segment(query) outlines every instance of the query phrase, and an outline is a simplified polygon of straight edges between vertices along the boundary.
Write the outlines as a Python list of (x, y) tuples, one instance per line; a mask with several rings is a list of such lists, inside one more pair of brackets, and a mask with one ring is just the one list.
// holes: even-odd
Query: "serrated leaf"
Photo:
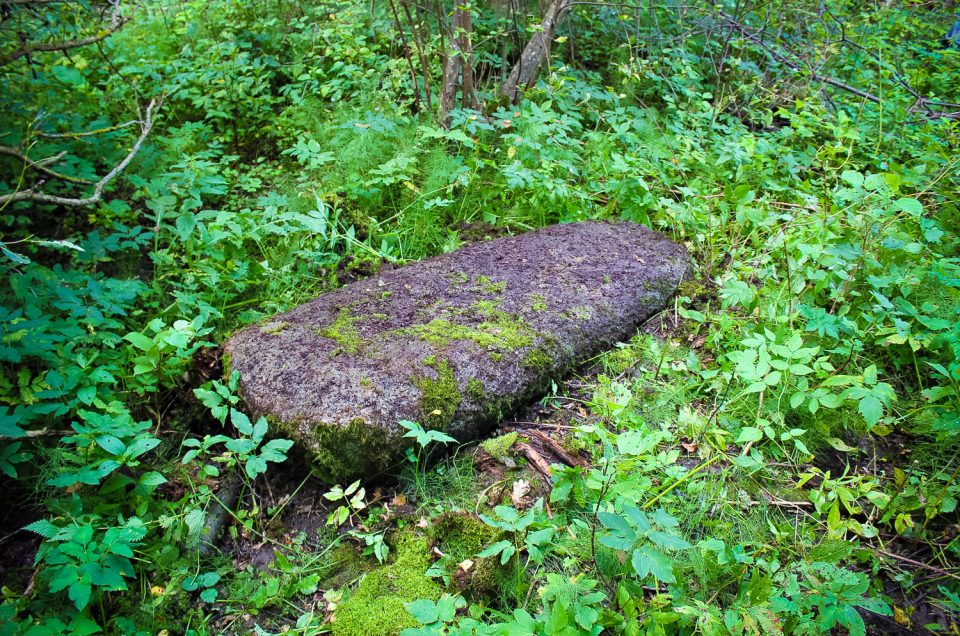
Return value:
[(120, 455), (124, 453), (126, 449), (126, 445), (121, 440), (115, 436), (107, 434), (96, 437), (96, 443), (107, 452), (113, 455)]
[(92, 586), (88, 583), (78, 581), (72, 584), (69, 589), (68, 594), (69, 598), (74, 602), (76, 609), (81, 611), (88, 605), (91, 594)]
[(758, 441), (763, 438), (763, 432), (760, 428), (754, 427), (742, 427), (735, 441), (736, 443), (741, 444)]
[(188, 532), (187, 537), (187, 544), (194, 545), (200, 540), (205, 521), (205, 514), (203, 510), (199, 508), (192, 508), (186, 514), (184, 518), (184, 522)]
[(872, 395), (867, 395), (860, 400), (858, 410), (863, 416), (869, 427), (875, 426), (879, 421), (883, 414), (883, 406), (881, 401), (876, 397)]
[(634, 551), (632, 555), (631, 563), (638, 577), (643, 579), (652, 574), (658, 581), (666, 583), (674, 583), (676, 580), (672, 570), (672, 563), (669, 557), (661, 552), (650, 546), (644, 546)]
[(41, 246), (59, 248), (64, 248), (76, 251), (82, 252), (86, 251), (83, 248), (69, 241), (63, 240), (33, 240), (32, 242)]
[(59, 533), (59, 528), (51, 522), (47, 520), (42, 519), (25, 526), (23, 529), (40, 535), (47, 539), (51, 539)]
[(680, 550), (690, 548), (691, 544), (682, 538), (678, 536), (657, 530), (648, 533), (647, 537), (659, 546), (668, 550)]

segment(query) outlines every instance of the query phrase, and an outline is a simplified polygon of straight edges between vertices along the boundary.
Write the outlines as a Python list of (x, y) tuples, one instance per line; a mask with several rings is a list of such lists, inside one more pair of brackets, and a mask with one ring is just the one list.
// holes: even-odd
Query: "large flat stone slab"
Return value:
[(410, 419), (465, 441), (485, 435), (501, 417), (543, 391), (551, 379), (614, 343), (632, 336), (639, 324), (663, 308), (675, 292), (688, 266), (685, 249), (644, 227), (632, 223), (584, 222), (558, 226), (477, 244), (353, 283), (233, 335), (224, 345), (226, 368), (240, 372), (242, 397), (254, 415), (265, 415), (277, 431), (294, 439), (311, 454), (318, 468), (333, 480), (376, 476), (401, 461), (409, 441), (397, 421)]

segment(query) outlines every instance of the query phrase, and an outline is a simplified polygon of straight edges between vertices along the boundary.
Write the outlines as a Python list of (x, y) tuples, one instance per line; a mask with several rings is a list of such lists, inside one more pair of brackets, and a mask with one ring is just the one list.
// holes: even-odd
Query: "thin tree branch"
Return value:
[[(20, 48), (0, 56), (0, 67), (10, 64), (23, 57), (32, 55), (37, 52), (65, 51), (97, 43), (107, 38), (127, 23), (132, 18), (120, 16), (120, 0), (112, 0), (113, 9), (110, 14), (109, 24), (104, 28), (94, 35), (82, 38), (57, 42), (39, 43), (23, 43)], [(139, 6), (138, 4), (133, 11)]]
[(140, 149), (150, 132), (154, 124), (153, 111), (156, 106), (156, 100), (152, 100), (145, 111), (145, 116), (141, 124), (141, 133), (127, 155), (112, 169), (94, 185), (94, 189), (90, 196), (83, 198), (70, 198), (46, 194), (33, 188), (0, 196), (0, 206), (20, 201), (28, 201), (72, 207), (84, 207), (96, 204), (101, 200), (105, 187), (119, 175), (129, 164)]
[(34, 134), (40, 137), (51, 139), (69, 138), (73, 139), (104, 134), (142, 123), (139, 120), (131, 120), (124, 123), (91, 131), (79, 132), (57, 133), (45, 133), (37, 130)]
[(94, 182), (82, 178), (74, 177), (52, 170), (48, 166), (62, 159), (67, 151), (62, 151), (56, 155), (37, 161), (31, 159), (25, 155), (13, 148), (5, 146), (0, 146), (0, 155), (4, 155), (16, 158), (24, 163), (27, 167), (43, 174), (49, 177), (72, 183), (84, 185), (92, 185)]

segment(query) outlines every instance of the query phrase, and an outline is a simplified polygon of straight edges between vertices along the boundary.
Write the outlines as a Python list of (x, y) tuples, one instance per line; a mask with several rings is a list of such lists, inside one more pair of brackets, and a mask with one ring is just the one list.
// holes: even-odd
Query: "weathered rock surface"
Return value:
[(502, 416), (543, 390), (554, 377), (613, 343), (631, 336), (639, 324), (667, 305), (687, 268), (685, 249), (640, 225), (628, 223), (585, 222), (558, 226), (468, 246), (454, 252), (386, 272), (346, 286), (232, 336), (224, 346), (226, 367), (240, 373), (242, 395), (249, 409), (307, 448), (319, 469), (335, 480), (378, 475), (400, 461), (409, 441), (397, 421), (407, 419), (444, 431), (462, 441), (478, 438), (490, 430)]

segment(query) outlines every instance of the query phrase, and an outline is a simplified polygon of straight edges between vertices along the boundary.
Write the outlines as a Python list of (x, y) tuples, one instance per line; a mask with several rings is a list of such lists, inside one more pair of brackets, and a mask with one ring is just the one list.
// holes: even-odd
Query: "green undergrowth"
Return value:
[[(554, 36), (550, 62), (515, 105), (500, 100), (498, 83), (540, 22), (537, 2), (500, 9), (470, 6), (479, 110), (455, 107), (442, 120), (436, 112), (452, 30), (436, 31), (433, 10), (407, 4), (247, 2), (159, 1), (118, 8), (122, 29), (106, 30), (112, 10), (82, 3), (4, 2), (0, 26), (18, 34), (0, 43), (0, 273), (0, 471), (5, 494), (0, 635), (283, 633), (530, 634), (697, 634), (956, 633), (960, 624), (958, 505), (960, 498), (960, 240), (957, 91), (960, 54), (942, 38), (956, 18), (945, 3), (773, 2), (630, 5), (575, 4)], [(359, 276), (457, 249), (470, 242), (588, 218), (643, 223), (686, 247), (693, 264), (675, 299), (635, 337), (592, 360), (572, 379), (540, 377), (559, 352), (523, 319), (555, 310), (546, 291), (514, 315), (498, 302), (507, 288), (496, 272), (449, 275), (450, 292), (473, 303), (455, 310), (438, 300), (405, 335), (435, 347), (418, 382), (423, 417), (383, 440), (358, 417), (345, 426), (320, 425), (298, 450), (284, 437), (300, 424), (249, 417), (242, 400), (243, 382), (216, 348), (234, 331), (255, 324), (279, 343), (290, 326), (273, 317)], [(445, 351), (456, 340), (487, 349), (492, 362), (516, 359), (546, 384), (543, 408), (527, 410), (575, 461), (557, 463), (546, 481), (528, 459), (531, 449), (559, 462), (562, 452), (508, 435), (487, 441), (482, 463), (441, 432), (465, 399), (481, 409), (490, 396), (479, 378), (457, 378)], [(360, 304), (398, 300), (374, 286), (317, 333), (349, 356), (373, 347), (360, 336)], [(240, 484), (218, 554), (199, 548), (230, 484)], [(100, 190), (94, 186), (134, 148), (150, 100), (154, 124), (134, 158)], [(318, 480), (288, 480), (294, 458), (314, 461)], [(15, 200), (34, 191), (89, 204)], [(574, 307), (568, 319), (600, 321), (588, 307)], [(619, 285), (615, 269), (597, 273), (596, 285)], [(91, 37), (97, 42), (64, 51), (43, 49)], [(490, 419), (528, 405), (494, 404)], [(295, 523), (309, 497), (311, 523)]]

